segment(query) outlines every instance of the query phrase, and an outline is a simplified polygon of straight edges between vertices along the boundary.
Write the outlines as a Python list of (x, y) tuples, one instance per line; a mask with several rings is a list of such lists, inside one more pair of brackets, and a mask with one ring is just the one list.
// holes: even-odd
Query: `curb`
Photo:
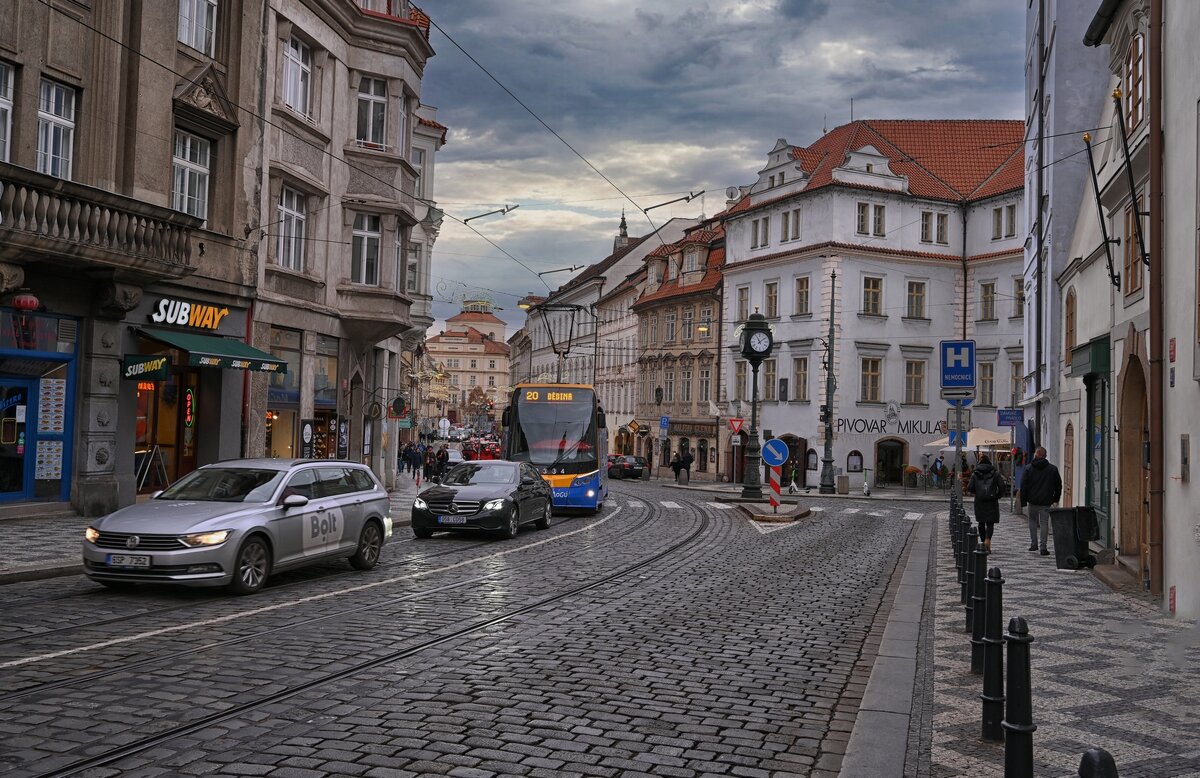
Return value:
[(83, 564), (72, 559), (70, 561), (62, 560), (52, 560), (47, 563), (37, 563), (4, 570), (0, 570), (0, 585), (29, 581), (39, 580), (83, 574)]
[[(795, 502), (800, 498), (838, 499), (894, 501), (910, 501), (917, 502), (944, 501), (948, 502), (949, 497), (936, 493), (906, 495), (875, 491), (869, 496), (852, 492), (848, 494), (818, 494), (810, 490), (795, 495)], [(734, 489), (718, 487), (687, 486), (671, 483), (661, 483), (661, 487), (688, 491), (721, 494), (740, 498), (740, 492)], [(786, 503), (791, 495), (781, 495), (781, 500)]]
[(919, 523), (914, 530), (917, 534), (901, 575), (897, 591), (843, 759), (839, 778), (903, 778), (915, 688), (919, 634), (923, 614), (928, 568), (932, 561), (933, 518)]

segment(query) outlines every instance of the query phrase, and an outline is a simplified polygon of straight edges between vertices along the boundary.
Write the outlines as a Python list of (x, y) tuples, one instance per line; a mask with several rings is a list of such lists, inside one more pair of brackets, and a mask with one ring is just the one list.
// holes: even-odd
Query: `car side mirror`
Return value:
[(305, 506), (309, 503), (309, 499), (303, 495), (297, 494), (292, 494), (284, 497), (281, 504), (284, 509), (297, 508)]

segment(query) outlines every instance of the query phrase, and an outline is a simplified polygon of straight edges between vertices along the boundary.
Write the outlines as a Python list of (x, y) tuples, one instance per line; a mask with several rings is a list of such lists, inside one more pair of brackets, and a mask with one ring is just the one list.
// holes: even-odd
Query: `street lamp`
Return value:
[(756, 310), (749, 317), (743, 328), (741, 344), (741, 354), (751, 365), (752, 373), (751, 421), (745, 455), (746, 463), (742, 494), (742, 498), (760, 500), (763, 496), (761, 485), (761, 446), (758, 435), (757, 422), (758, 376), (760, 365), (770, 354), (773, 348), (773, 336), (766, 318)]
[[(575, 313), (579, 312), (586, 313), (592, 318), (593, 326), (593, 340), (595, 345), (593, 359), (593, 385), (596, 377), (595, 371), (598, 360), (598, 318), (595, 313), (592, 306), (585, 306), (577, 304), (559, 303), (534, 303), (524, 299), (518, 303), (518, 307), (530, 313), (539, 312), (547, 333), (550, 344), (557, 357), (557, 374), (556, 383), (561, 383), (564, 364), (574, 339), (575, 323)], [(565, 347), (561, 348), (556, 344), (551, 326), (548, 318), (545, 314), (555, 312), (572, 312), (571, 322)]]
[(462, 220), (463, 225), (472, 220), (495, 214), (505, 214), (520, 207), (519, 204), (510, 205), (506, 205), (501, 208), (481, 214), (468, 217)]
[(829, 326), (828, 341), (826, 345), (826, 391), (825, 404), (821, 408), (821, 420), (824, 424), (824, 456), (819, 488), (819, 494), (834, 494), (836, 490), (834, 479), (833, 452), (833, 431), (832, 426), (835, 380), (833, 375), (836, 269), (831, 274)]

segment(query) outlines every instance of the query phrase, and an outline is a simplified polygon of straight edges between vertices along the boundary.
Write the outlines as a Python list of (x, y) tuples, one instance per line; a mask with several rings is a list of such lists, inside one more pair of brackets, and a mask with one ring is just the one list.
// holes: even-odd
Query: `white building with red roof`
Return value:
[[(738, 352), (734, 331), (756, 308), (767, 317), (775, 331), (775, 350), (760, 370), (759, 428), (786, 441), (800, 466), (800, 481), (814, 487), (819, 480), (824, 434), (818, 411), (826, 401), (825, 359), (831, 312), (834, 328), (832, 368), (836, 381), (832, 410), (835, 472), (848, 473), (857, 490), (865, 481), (899, 485), (908, 467), (923, 467), (940, 453), (926, 444), (946, 435), (947, 404), (940, 399), (938, 342), (971, 337), (977, 341), (978, 383), (972, 426), (996, 428), (996, 407), (1006, 407), (1023, 378), (1023, 126), (1019, 120), (862, 120), (838, 127), (805, 148), (778, 141), (753, 185), (731, 189), (725, 225), (723, 407), (730, 416), (750, 419), (751, 371)], [(740, 481), (742, 460), (727, 449), (728, 476)]]
[(465, 301), (462, 312), (445, 320), (448, 327), (435, 336), (426, 339), (425, 353), (441, 366), (449, 381), (449, 398), (440, 411), (456, 423), (475, 420), (467, 418), (467, 406), (472, 390), (479, 388), (493, 407), (489, 416), (497, 418), (502, 407), (507, 403), (510, 346), (506, 342), (506, 324), (491, 312), (491, 304), (485, 301)]

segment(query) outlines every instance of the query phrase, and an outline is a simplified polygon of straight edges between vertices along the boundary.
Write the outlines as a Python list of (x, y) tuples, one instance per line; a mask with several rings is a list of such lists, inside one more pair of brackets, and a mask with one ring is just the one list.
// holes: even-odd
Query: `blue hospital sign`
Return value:
[(940, 341), (941, 366), (942, 370), (941, 385), (943, 389), (960, 388), (974, 388), (976, 384), (975, 342), (972, 340)]

